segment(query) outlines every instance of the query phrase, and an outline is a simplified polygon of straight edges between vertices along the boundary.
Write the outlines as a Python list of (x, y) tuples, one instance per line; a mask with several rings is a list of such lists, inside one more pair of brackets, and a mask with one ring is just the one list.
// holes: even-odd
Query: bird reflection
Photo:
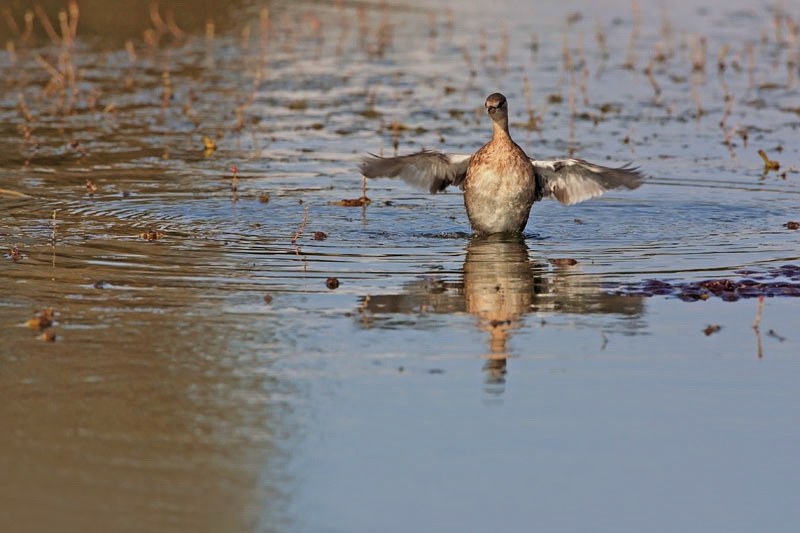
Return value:
[[(488, 334), (488, 350), (484, 354), (486, 361), (483, 366), (485, 374), (486, 392), (501, 395), (505, 389), (507, 362), (512, 355), (508, 344), (514, 332), (523, 326), (525, 314), (532, 313), (613, 314), (637, 317), (643, 314), (643, 297), (621, 296), (603, 292), (598, 280), (574, 275), (576, 268), (552, 266), (545, 260), (531, 260), (528, 248), (522, 236), (496, 235), (471, 238), (467, 246), (462, 278), (458, 281), (426, 278), (406, 284), (401, 294), (383, 295), (371, 295), (362, 301), (361, 311), (369, 316), (369, 327), (398, 327), (397, 314), (451, 314), (465, 311), (476, 317), (476, 327)], [(411, 327), (426, 327), (416, 321)]]
[(478, 317), (478, 328), (489, 333), (489, 351), (485, 356), (487, 360), (485, 365), (487, 392), (498, 394), (504, 393), (507, 360), (509, 356), (507, 346), (511, 333), (521, 326), (521, 317), (530, 310), (536, 293), (541, 292), (544, 282), (541, 275), (537, 276), (533, 265), (529, 259), (528, 249), (522, 238), (491, 235), (486, 237), (475, 237), (469, 243), (463, 271), (463, 282), (466, 311)]

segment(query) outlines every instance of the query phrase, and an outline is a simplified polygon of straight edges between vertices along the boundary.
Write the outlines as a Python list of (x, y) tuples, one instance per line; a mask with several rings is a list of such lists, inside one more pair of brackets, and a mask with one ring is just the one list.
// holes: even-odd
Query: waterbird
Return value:
[(449, 186), (459, 186), (464, 192), (464, 201), (469, 221), (474, 233), (481, 235), (500, 233), (521, 233), (525, 229), (533, 203), (544, 198), (554, 198), (562, 204), (571, 205), (599, 196), (609, 190), (622, 188), (636, 189), (644, 176), (637, 168), (627, 165), (615, 168), (600, 166), (581, 159), (568, 158), (549, 160), (532, 159), (513, 141), (509, 132), (507, 98), (499, 92), (487, 96), (485, 107), (493, 126), (492, 139), (473, 154), (458, 154), (427, 150), (396, 157), (381, 157), (371, 154), (363, 159), (360, 171), (367, 178), (398, 177), (410, 185), (426, 189), (433, 194), (444, 191)]

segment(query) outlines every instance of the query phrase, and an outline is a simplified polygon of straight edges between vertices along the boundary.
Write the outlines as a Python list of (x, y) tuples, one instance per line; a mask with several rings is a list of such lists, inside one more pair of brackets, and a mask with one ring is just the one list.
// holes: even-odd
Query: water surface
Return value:
[[(501, 3), (488, 14), (484, 5), (319, 3), (239, 5), (212, 12), (214, 31), (172, 6), (182, 34), (144, 18), (136, 33), (121, 25), (114, 36), (80, 24), (73, 44), (52, 43), (40, 26), (28, 42), (8, 31), (16, 46), (0, 54), (0, 239), (4, 248), (0, 281), (0, 418), (7, 430), (0, 447), (2, 530), (313, 531), (793, 531), (800, 516), (793, 501), (799, 485), (796, 300), (767, 298), (756, 331), (757, 300), (684, 302), (673, 296), (623, 295), (619, 290), (652, 278), (676, 283), (744, 277), (800, 262), (800, 234), (783, 225), (799, 218), (797, 30), (773, 3), (676, 4), (666, 13), (655, 3), (607, 2)], [(471, 239), (460, 191), (432, 196), (387, 179), (368, 184), (369, 207), (344, 207), (334, 203), (363, 195), (357, 162), (366, 151), (391, 155), (427, 148), (469, 153), (485, 142), (491, 129), (481, 111), (485, 95), (500, 89), (510, 100), (514, 138), (534, 157), (574, 155), (609, 166), (632, 161), (651, 176), (643, 187), (567, 208), (550, 201), (535, 205), (524, 239)], [(46, 342), (25, 322), (46, 307), (55, 310), (54, 342)], [(759, 149), (781, 167), (765, 173)], [(24, 4), (13, 4), (12, 13), (22, 28)], [(204, 151), (204, 136), (217, 147)]]

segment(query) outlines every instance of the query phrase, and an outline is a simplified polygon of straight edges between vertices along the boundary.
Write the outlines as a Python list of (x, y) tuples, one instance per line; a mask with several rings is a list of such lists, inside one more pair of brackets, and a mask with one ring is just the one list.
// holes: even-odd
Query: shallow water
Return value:
[[(529, 6), (523, 2), (500, 3), (491, 15), (480, 4), (390, 7), (316, 4), (270, 4), (269, 33), (259, 32), (259, 7), (235, 6), (211, 15), (223, 21), (212, 39), (187, 23), (184, 41), (164, 33), (156, 50), (134, 38), (135, 57), (113, 38), (82, 32), (67, 56), (43, 34), (0, 57), (0, 239), (4, 248), (0, 281), (0, 417), (8, 433), (0, 442), (2, 531), (54, 530), (363, 531), (491, 530), (624, 531), (793, 531), (800, 514), (793, 502), (798, 486), (797, 299), (767, 298), (754, 331), (758, 300), (684, 302), (673, 296), (621, 295), (618, 290), (653, 278), (677, 283), (744, 277), (740, 272), (800, 263), (800, 234), (783, 226), (799, 216), (798, 70), (786, 64), (800, 49), (785, 18), (775, 27), (775, 5), (676, 3), (668, 14), (642, 1), (639, 25), (628, 1)], [(542, 158), (567, 154), (610, 165), (632, 161), (652, 177), (637, 191), (611, 194), (567, 209), (551, 201), (535, 205), (524, 239), (471, 239), (460, 192), (431, 196), (389, 180), (368, 183), (366, 209), (332, 204), (362, 195), (357, 165), (364, 152), (391, 154), (430, 148), (469, 153), (488, 139), (482, 99), (501, 89), (512, 105), (512, 134), (529, 154)], [(42, 308), (55, 309), (55, 342), (45, 342), (25, 321)], [(692, 46), (702, 35), (708, 48), (705, 72), (692, 69)], [(63, 72), (65, 87), (52, 89), (43, 61)], [(666, 58), (651, 65), (658, 96), (644, 71), (659, 48)], [(781, 164), (766, 174), (758, 149)], [(716, 58), (725, 44), (731, 47), (720, 75)], [(542, 132), (525, 129), (531, 108)], [(605, 60), (595, 35), (600, 30), (609, 49)], [(213, 137), (217, 149), (204, 153), (203, 136)], [(558, 258), (576, 259), (574, 267), (551, 263)], [(525, 78), (533, 93), (526, 105)]]

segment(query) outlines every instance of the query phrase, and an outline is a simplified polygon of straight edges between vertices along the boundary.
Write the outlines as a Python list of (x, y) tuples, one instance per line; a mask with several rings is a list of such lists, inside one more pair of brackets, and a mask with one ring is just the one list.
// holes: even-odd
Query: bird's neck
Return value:
[(510, 139), (508, 120), (508, 116), (500, 118), (493, 120), (493, 140), (501, 140)]

